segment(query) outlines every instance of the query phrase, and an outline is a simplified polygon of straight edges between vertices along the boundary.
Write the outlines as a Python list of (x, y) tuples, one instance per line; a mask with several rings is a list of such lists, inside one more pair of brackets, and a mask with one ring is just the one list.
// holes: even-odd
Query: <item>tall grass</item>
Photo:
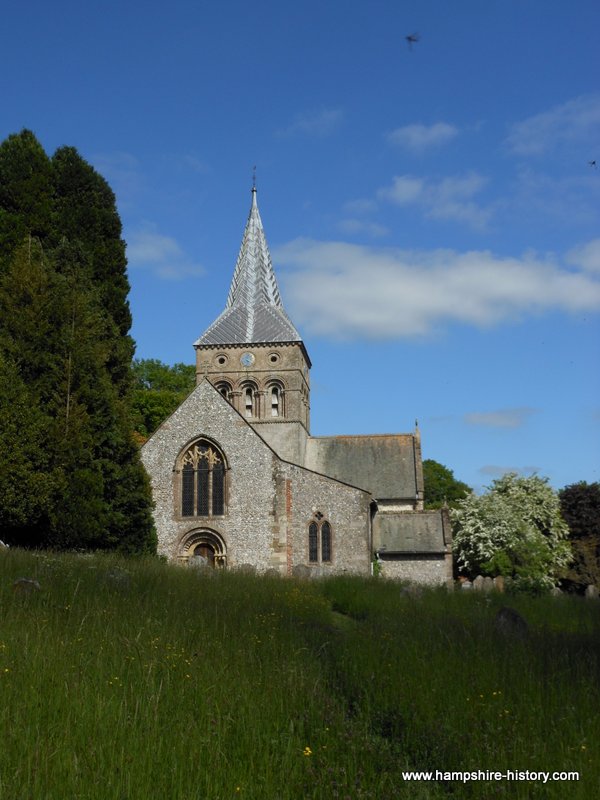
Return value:
[[(178, 800), (351, 798), (530, 797), (594, 797), (599, 773), (598, 606), (574, 601), (521, 601), (520, 609), (531, 625), (527, 641), (503, 639), (490, 624), (500, 599), (430, 591), (419, 597), (403, 595), (396, 583), (342, 578), (309, 583), (220, 572), (206, 573), (165, 565), (156, 560), (124, 561), (115, 558), (33, 554), (13, 550), (0, 552), (0, 800), (96, 800)], [(526, 783), (469, 784), (403, 781), (402, 769), (447, 770), (481, 769), (580, 770), (579, 783), (545, 785)], [(39, 581), (40, 589), (15, 590), (12, 583), (21, 576)]]

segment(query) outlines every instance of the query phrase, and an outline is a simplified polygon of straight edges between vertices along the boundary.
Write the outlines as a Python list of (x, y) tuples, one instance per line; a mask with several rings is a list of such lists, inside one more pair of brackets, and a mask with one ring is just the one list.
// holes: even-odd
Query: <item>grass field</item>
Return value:
[[(0, 800), (181, 800), (343, 798), (598, 798), (600, 785), (600, 604), (576, 599), (531, 599), (431, 591), (415, 597), (389, 581), (345, 578), (306, 582), (222, 572), (204, 573), (166, 565), (157, 560), (125, 561), (110, 557), (0, 551)], [(403, 770), (438, 770), (443, 772), (480, 770), (579, 771), (579, 782), (488, 781), (462, 783), (456, 780), (409, 782), (403, 778)], [(509, 602), (527, 618), (531, 634), (525, 639), (501, 636), (492, 625), (496, 609)], [(38, 581), (40, 588), (12, 586), (21, 577)]]

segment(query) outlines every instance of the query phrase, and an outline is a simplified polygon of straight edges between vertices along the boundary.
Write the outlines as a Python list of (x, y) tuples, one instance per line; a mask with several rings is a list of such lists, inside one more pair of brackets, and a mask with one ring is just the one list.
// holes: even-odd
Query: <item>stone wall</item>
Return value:
[(452, 580), (452, 565), (451, 558), (442, 554), (426, 555), (403, 556), (396, 558), (387, 558), (379, 562), (382, 577), (428, 585), (445, 585)]
[[(370, 574), (371, 551), (370, 530), (370, 494), (364, 491), (294, 465), (282, 465), (290, 482), (291, 496), (291, 525), (288, 529), (292, 539), (292, 549), (291, 568), (303, 563), (318, 574), (346, 572), (366, 575)], [(332, 534), (332, 560), (330, 564), (310, 564), (308, 549), (308, 526), (317, 513), (330, 523)]]
[[(370, 566), (369, 494), (280, 459), (253, 429), (207, 381), (203, 381), (142, 448), (142, 460), (150, 476), (155, 504), (154, 514), (158, 537), (158, 551), (172, 560), (181, 559), (188, 536), (202, 530), (209, 531), (225, 543), (227, 567), (249, 565), (260, 571), (274, 568), (282, 574), (290, 574), (295, 566), (308, 563), (308, 525), (317, 511), (331, 524), (333, 561), (322, 567), (326, 571), (347, 571), (368, 574)], [(225, 515), (211, 517), (181, 517), (179, 509), (177, 459), (185, 447), (200, 436), (212, 441), (224, 454), (227, 464), (227, 491)]]

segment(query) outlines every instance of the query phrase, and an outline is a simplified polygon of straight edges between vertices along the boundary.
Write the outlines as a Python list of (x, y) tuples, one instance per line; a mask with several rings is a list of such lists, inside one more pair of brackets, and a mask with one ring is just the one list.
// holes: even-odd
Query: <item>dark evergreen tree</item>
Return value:
[[(0, 349), (5, 370), (14, 369), (21, 383), (22, 402), (11, 408), (8, 395), (0, 395), (0, 411), (10, 422), (8, 429), (14, 430), (25, 402), (44, 432), (43, 450), (45, 462), (31, 449), (31, 459), (40, 461), (39, 475), (49, 473), (43, 515), (33, 513), (16, 515), (17, 504), (11, 509), (8, 490), (0, 514), (13, 520), (9, 541), (38, 546), (119, 549), (128, 552), (152, 552), (155, 548), (149, 485), (133, 438), (129, 406), (132, 384), (129, 365), (134, 345), (128, 333), (130, 321), (124, 245), (113, 195), (105, 181), (70, 148), (61, 148), (53, 162), (53, 203), (50, 216), (54, 226), (33, 236), (31, 219), (23, 214), (23, 227), (6, 225), (6, 230), (24, 232), (24, 240), (19, 247), (5, 240), (6, 266), (0, 282)], [(23, 463), (23, 448), (15, 446), (6, 453), (7, 462)], [(39, 154), (27, 133), (27, 144), (39, 162)], [(21, 175), (24, 148), (16, 148)], [(21, 191), (21, 207), (28, 206)]]
[(14, 363), (0, 348), (0, 539), (6, 543), (19, 542), (29, 545), (39, 544), (39, 531), (48, 528), (48, 510), (57, 490), (61, 477), (51, 464), (51, 453), (47, 445), (51, 422), (32, 398)]
[(24, 130), (17, 134), (13, 134), (0, 144), (0, 275), (7, 267), (14, 250), (30, 237), (48, 245), (54, 230), (54, 215), (53, 196), (54, 192), (53, 169), (51, 161), (34, 135), (29, 130)]
[(559, 493), (561, 512), (569, 528), (574, 560), (566, 577), (568, 585), (576, 591), (583, 591), (588, 584), (600, 585), (600, 482), (590, 483), (582, 481), (563, 488)]
[(116, 326), (118, 335), (114, 337), (109, 366), (113, 381), (122, 394), (127, 394), (130, 387), (129, 369), (134, 351), (134, 343), (129, 334), (132, 320), (127, 298), (130, 288), (126, 270), (125, 241), (121, 238), (122, 226), (116, 207), (115, 197), (107, 182), (78, 153), (73, 147), (62, 147), (53, 155), (52, 164), (54, 169), (56, 225), (62, 236), (73, 242), (78, 241), (85, 251), (90, 263), (92, 280), (99, 292), (102, 306), (110, 315)]

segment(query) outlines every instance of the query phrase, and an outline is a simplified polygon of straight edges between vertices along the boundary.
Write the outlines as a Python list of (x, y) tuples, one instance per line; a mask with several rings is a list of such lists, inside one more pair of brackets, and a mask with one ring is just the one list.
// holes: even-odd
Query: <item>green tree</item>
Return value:
[[(50, 174), (52, 183), (50, 227), (33, 227), (26, 196), (32, 185), (22, 180), (18, 188), (21, 228), (5, 215), (5, 230), (26, 234), (21, 245), (5, 236), (4, 274), (0, 278), (0, 348), (6, 369), (14, 369), (25, 388), (28, 402), (44, 432), (44, 452), (51, 477), (43, 516), (31, 513), (15, 528), (17, 503), (11, 504), (8, 492), (2, 514), (13, 519), (12, 542), (28, 545), (60, 547), (114, 548), (129, 552), (150, 552), (155, 548), (150, 489), (133, 436), (129, 404), (132, 390), (130, 367), (133, 344), (128, 332), (131, 319), (127, 302), (128, 281), (121, 229), (112, 194), (105, 181), (71, 148), (61, 148), (52, 160)], [(26, 172), (24, 147), (0, 145), (0, 166), (8, 177)], [(33, 170), (41, 157), (30, 133), (20, 135), (30, 149)], [(22, 456), (14, 440), (5, 457), (18, 463)], [(17, 419), (6, 397), (3, 413), (16, 424)]]
[(458, 500), (462, 499), (472, 492), (471, 488), (465, 483), (456, 479), (452, 470), (434, 460), (426, 459), (423, 463), (423, 470), (425, 493), (425, 509), (438, 509), (445, 505), (453, 508)]
[(24, 130), (19, 133), (10, 135), (0, 146), (0, 274), (6, 269), (14, 250), (30, 237), (49, 245), (54, 230), (54, 211), (53, 202), (54, 188), (52, 163), (31, 131)]
[(590, 483), (583, 481), (564, 487), (559, 493), (561, 512), (569, 527), (574, 559), (573, 563), (566, 578), (575, 589), (581, 591), (589, 584), (600, 585), (600, 482)]
[(457, 503), (456, 508), (450, 511), (454, 532), (453, 548), (459, 569), (470, 575), (502, 575), (515, 579), (517, 588), (535, 589), (550, 588), (563, 576), (572, 558), (571, 549), (567, 540), (568, 528), (561, 515), (558, 496), (549, 485), (548, 480), (537, 476), (523, 477), (510, 473), (493, 482), (485, 494), (478, 496), (472, 494)]
[(101, 306), (111, 317), (116, 327), (115, 333), (112, 337), (108, 366), (113, 380), (122, 395), (126, 395), (130, 389), (130, 365), (134, 351), (134, 344), (129, 332), (132, 321), (127, 297), (130, 289), (126, 268), (125, 242), (122, 238), (122, 226), (116, 207), (115, 197), (107, 182), (78, 153), (74, 147), (62, 147), (56, 151), (52, 159), (54, 174), (55, 194), (54, 203), (57, 229), (62, 237), (73, 243), (77, 242), (85, 252), (88, 260), (91, 280), (98, 292)]
[(60, 481), (60, 475), (51, 464), (51, 454), (47, 445), (51, 421), (32, 400), (31, 396), (14, 363), (0, 350), (0, 539), (11, 543), (20, 533), (21, 538), (29, 538), (38, 527), (47, 527), (47, 513)]
[(131, 405), (133, 425), (140, 441), (145, 441), (159, 426), (181, 403), (193, 389), (195, 385), (195, 367), (181, 363), (169, 366), (156, 359), (146, 359), (144, 360), (135, 360), (132, 365), (132, 371), (134, 386)]

